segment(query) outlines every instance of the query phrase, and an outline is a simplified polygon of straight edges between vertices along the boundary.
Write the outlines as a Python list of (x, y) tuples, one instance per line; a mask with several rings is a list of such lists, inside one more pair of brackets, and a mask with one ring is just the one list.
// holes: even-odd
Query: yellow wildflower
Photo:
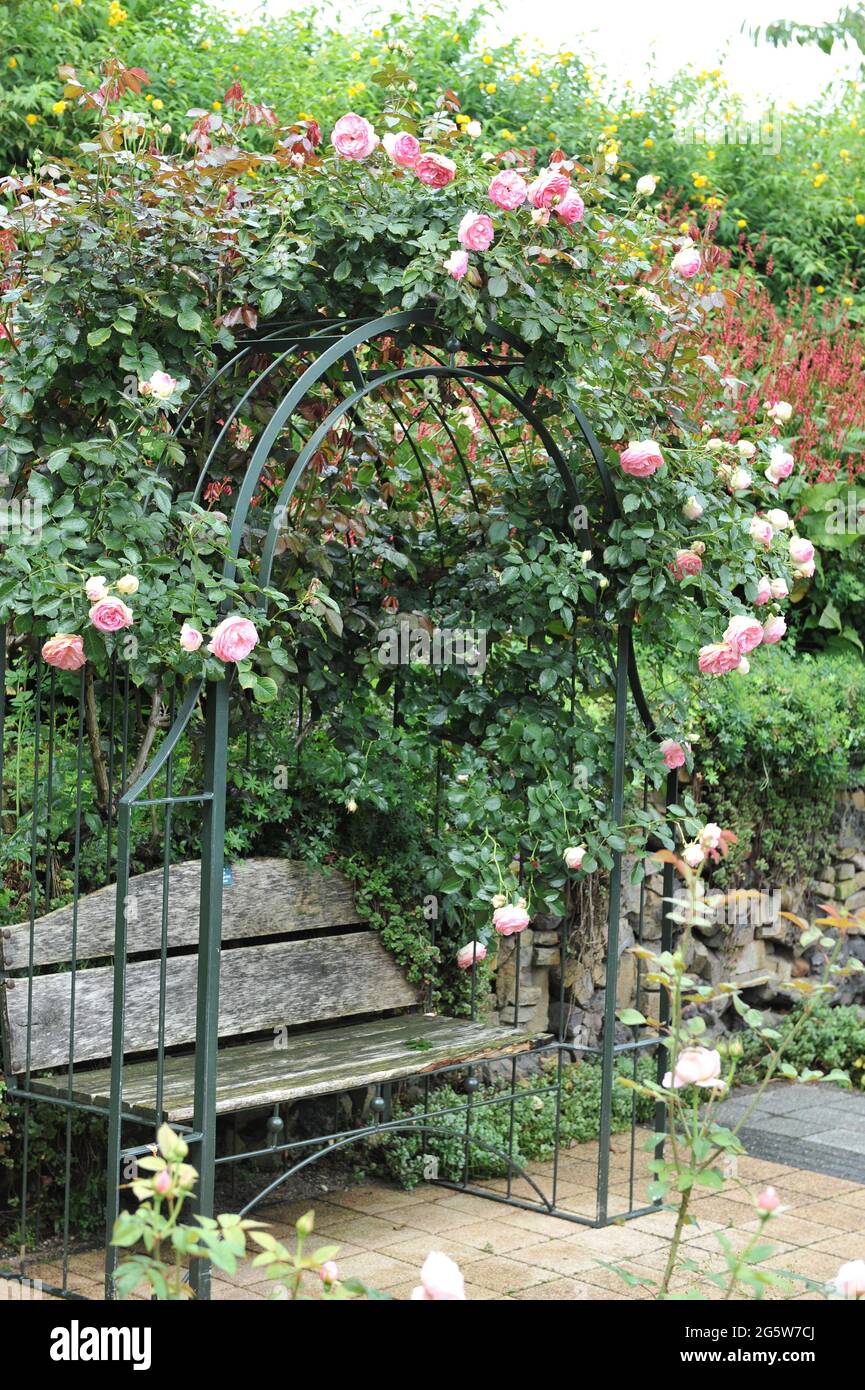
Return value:
[(495, 93), (496, 89), (496, 83), (487, 83), (485, 89), (487, 93), (491, 95)]
[(164, 105), (163, 101), (159, 98), (155, 98), (152, 103), (153, 108), (155, 111), (159, 111), (163, 109)]
[(737, 226), (739, 229), (743, 229), (747, 227), (747, 222), (745, 218), (740, 218), (737, 222)]
[(62, 115), (68, 105), (65, 100), (59, 100), (52, 105), (52, 112), (57, 115)]
[(653, 147), (654, 143), (653, 139), (650, 137), (646, 137), (642, 143), (644, 148), (649, 148)]
[(815, 288), (815, 294), (821, 295), (825, 293), (825, 287), (821, 285), (817, 285)]
[(38, 123), (40, 118), (37, 114), (33, 113), (29, 113), (25, 116), (25, 120), (28, 125), (33, 126)]
[(861, 227), (861, 226), (865, 225), (865, 214), (860, 213), (856, 215), (855, 220), (856, 225)]
[(7, 63), (7, 67), (14, 70), (17, 66), (17, 59), (14, 55), (8, 59)]

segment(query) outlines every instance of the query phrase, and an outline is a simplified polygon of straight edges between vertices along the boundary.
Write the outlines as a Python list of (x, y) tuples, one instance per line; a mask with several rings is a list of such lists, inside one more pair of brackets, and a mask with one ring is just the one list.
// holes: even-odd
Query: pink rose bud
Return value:
[(756, 452), (756, 446), (751, 442), (740, 438), (736, 445), (739, 455), (744, 458), (753, 458)]
[(340, 157), (357, 161), (367, 158), (375, 149), (380, 141), (369, 121), (354, 113), (347, 113), (338, 119), (331, 133), (331, 142)]
[(453, 252), (444, 262), (444, 267), (454, 280), (460, 280), (465, 276), (469, 266), (469, 257), (467, 251), (460, 249)]
[(468, 250), (479, 252), (487, 251), (494, 239), (494, 230), (492, 222), (488, 215), (470, 211), (465, 214), (458, 227), (457, 237), (462, 246)]
[(792, 406), (787, 402), (778, 400), (764, 402), (764, 408), (772, 420), (776, 423), (785, 423), (789, 421), (792, 416)]
[(457, 1264), (444, 1253), (431, 1252), (427, 1257), (421, 1270), (421, 1285), (412, 1290), (411, 1300), (420, 1301), (466, 1301), (464, 1277)]
[(456, 175), (456, 164), (446, 157), (435, 153), (428, 153), (420, 156), (414, 167), (414, 172), (422, 183), (431, 188), (438, 189), (444, 187), (453, 181)]
[(663, 457), (659, 446), (651, 439), (641, 441), (631, 441), (627, 449), (622, 452), (619, 459), (620, 465), (623, 471), (631, 476), (642, 478), (652, 475), (663, 463)]
[(682, 852), (682, 858), (689, 867), (693, 869), (698, 869), (703, 863), (705, 858), (705, 854), (701, 846), (695, 842), (686, 846)]
[(781, 577), (771, 580), (771, 591), (773, 599), (779, 601), (787, 597), (789, 593), (787, 582), (784, 578)]
[(865, 1260), (860, 1259), (843, 1264), (832, 1282), (836, 1291), (844, 1298), (857, 1300), (865, 1298)]
[(459, 969), (466, 970), (471, 969), (476, 961), (480, 962), (486, 959), (488, 953), (486, 947), (483, 943), (475, 941), (461, 947), (457, 953), (456, 962)]
[(95, 603), (107, 596), (108, 592), (106, 577), (99, 575), (89, 577), (85, 583), (85, 594), (91, 604)]
[(664, 739), (659, 746), (665, 764), (668, 769), (673, 770), (684, 766), (686, 759), (685, 751), (678, 741), (671, 739)]
[(135, 594), (138, 590), (140, 586), (140, 581), (135, 575), (127, 574), (118, 579), (116, 583), (116, 587), (119, 593), (125, 596), (130, 596)]
[(783, 530), (788, 528), (791, 524), (789, 515), (784, 509), (774, 508), (767, 511), (767, 518), (776, 530)]
[(327, 1286), (332, 1285), (338, 1282), (338, 1267), (333, 1260), (328, 1260), (321, 1266), (320, 1275), (322, 1282)]
[(766, 577), (762, 577), (758, 583), (757, 592), (754, 601), (755, 606), (762, 606), (769, 602), (772, 597), (772, 587), (770, 582)]
[(153, 1180), (153, 1186), (157, 1193), (163, 1195), (169, 1191), (172, 1185), (170, 1172), (168, 1168), (164, 1168), (157, 1172)]
[(771, 1186), (767, 1186), (758, 1196), (756, 1200), (756, 1204), (759, 1210), (768, 1214), (776, 1211), (781, 1204), (781, 1199), (775, 1188)]
[(395, 134), (385, 134), (382, 138), (382, 144), (391, 161), (402, 168), (414, 168), (420, 155), (420, 144), (415, 136), (406, 132), (400, 132)]
[(794, 459), (792, 455), (780, 447), (775, 447), (770, 454), (770, 462), (765, 471), (765, 475), (769, 482), (776, 486), (792, 474), (794, 467)]
[(522, 932), (528, 926), (530, 919), (525, 908), (515, 905), (507, 905), (496, 910), (493, 915), (493, 924), (496, 931), (503, 936), (508, 936)]
[(727, 642), (709, 644), (700, 648), (698, 656), (698, 668), (701, 673), (713, 676), (719, 676), (730, 672), (740, 665), (743, 656), (738, 649)]
[(763, 642), (764, 632), (762, 624), (755, 618), (745, 615), (739, 615), (732, 618), (724, 634), (724, 640), (742, 655), (747, 655)]
[(142, 394), (149, 395), (156, 399), (162, 400), (167, 399), (172, 395), (177, 386), (177, 380), (164, 371), (155, 371), (147, 381), (139, 383), (139, 388)]
[(681, 549), (676, 552), (675, 559), (670, 563), (670, 568), (675, 578), (681, 580), (685, 577), (699, 574), (703, 567), (702, 559), (695, 549), (689, 550)]
[(720, 1079), (722, 1067), (720, 1054), (716, 1050), (700, 1047), (683, 1049), (676, 1058), (674, 1073), (667, 1072), (662, 1083), (664, 1087), (678, 1089), (687, 1085), (694, 1085), (716, 1090), (723, 1089), (724, 1084)]
[(704, 825), (698, 837), (699, 844), (704, 851), (707, 852), (716, 850), (721, 843), (722, 833), (721, 827), (715, 823), (708, 822)]
[(488, 196), (495, 205), (504, 210), (514, 210), (523, 204), (528, 196), (528, 186), (524, 178), (514, 170), (505, 170), (495, 175), (488, 186)]
[(701, 259), (699, 251), (694, 247), (687, 247), (680, 250), (674, 257), (672, 263), (672, 270), (683, 279), (693, 278), (699, 272), (701, 265)]
[(686, 500), (682, 507), (683, 515), (689, 520), (697, 520), (704, 513), (704, 508), (694, 496), (689, 496)]
[(768, 548), (772, 542), (774, 534), (774, 529), (768, 520), (759, 516), (754, 516), (749, 525), (749, 534), (754, 541)]
[(83, 639), (78, 635), (74, 634), (58, 633), (46, 641), (41, 650), (43, 660), (49, 665), (62, 670), (73, 671), (80, 669), (85, 663), (86, 659), (83, 648)]
[(124, 602), (119, 598), (109, 596), (100, 600), (90, 609), (89, 614), (90, 621), (97, 630), (104, 633), (111, 633), (133, 626), (133, 614)]
[(785, 620), (782, 616), (778, 615), (769, 619), (763, 627), (763, 642), (768, 645), (776, 644), (781, 641), (787, 630), (787, 625)]
[(203, 634), (196, 628), (184, 622), (181, 628), (179, 639), (179, 644), (184, 651), (192, 653), (198, 650), (202, 644), (203, 640)]
[(586, 845), (568, 847), (564, 852), (563, 859), (568, 869), (575, 871), (580, 869), (586, 853)]
[(808, 539), (797, 537), (791, 537), (789, 544), (789, 552), (791, 561), (797, 565), (804, 565), (813, 560), (815, 553), (813, 544)]
[(237, 662), (245, 659), (259, 642), (258, 633), (253, 623), (248, 619), (239, 615), (229, 615), (216, 628), (207, 649), (213, 655), (224, 662)]

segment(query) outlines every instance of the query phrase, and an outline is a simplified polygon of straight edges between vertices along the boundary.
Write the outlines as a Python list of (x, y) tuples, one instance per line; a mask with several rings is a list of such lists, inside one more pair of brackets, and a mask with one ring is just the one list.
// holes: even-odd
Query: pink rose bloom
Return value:
[(534, 208), (552, 211), (563, 202), (572, 189), (567, 175), (547, 169), (528, 186), (527, 193)]
[(514, 170), (505, 170), (495, 175), (488, 186), (488, 196), (495, 205), (504, 210), (514, 210), (523, 204), (528, 196), (528, 186), (524, 178)]
[(698, 668), (701, 673), (716, 676), (727, 674), (741, 664), (742, 656), (738, 649), (725, 642), (708, 644), (700, 648), (698, 656)]
[(89, 611), (90, 622), (102, 633), (111, 633), (122, 629), (129, 628), (133, 625), (133, 613), (120, 598), (109, 596), (98, 601)]
[(86, 659), (83, 648), (83, 639), (77, 634), (57, 633), (45, 642), (41, 652), (43, 660), (49, 665), (62, 670), (72, 671), (80, 669), (85, 663)]
[(663, 457), (659, 446), (652, 439), (642, 441), (632, 441), (620, 456), (619, 462), (623, 472), (635, 477), (647, 477), (654, 473), (663, 463)]
[(705, 855), (703, 848), (697, 843), (686, 845), (682, 852), (682, 857), (686, 864), (693, 869), (697, 869), (704, 863)]
[(661, 742), (660, 747), (664, 762), (668, 769), (673, 770), (684, 766), (686, 759), (685, 751), (680, 743), (672, 739), (666, 739)]
[(763, 628), (763, 643), (770, 645), (775, 644), (781, 641), (787, 630), (787, 625), (785, 620), (782, 616), (778, 615), (769, 619)]
[(199, 630), (190, 624), (184, 623), (181, 628), (179, 639), (179, 644), (184, 651), (191, 653), (197, 651), (200, 647), (203, 641), (203, 635)]
[(794, 459), (792, 455), (780, 447), (775, 447), (770, 454), (770, 462), (765, 471), (766, 478), (775, 485), (786, 479), (792, 474), (794, 467)]
[(460, 249), (453, 252), (443, 263), (445, 268), (454, 280), (460, 280), (466, 275), (469, 265), (469, 257), (467, 251)]
[(446, 157), (436, 153), (428, 153), (420, 156), (414, 166), (414, 170), (419, 180), (427, 186), (437, 189), (444, 187), (454, 180), (456, 173), (456, 164)]
[(332, 1285), (338, 1282), (338, 1267), (334, 1260), (328, 1260), (321, 1265), (320, 1272), (320, 1277), (322, 1282), (326, 1285)]
[(457, 1264), (445, 1254), (440, 1252), (431, 1252), (426, 1259), (420, 1273), (421, 1285), (413, 1289), (411, 1296), (412, 1301), (466, 1301), (464, 1277)]
[(568, 847), (563, 854), (563, 858), (567, 868), (575, 871), (580, 869), (586, 852), (586, 847), (582, 845)]
[(458, 227), (457, 237), (462, 246), (468, 250), (480, 252), (486, 251), (493, 242), (495, 233), (491, 219), (488, 215), (470, 211), (465, 214)]
[(764, 631), (762, 624), (755, 618), (745, 615), (738, 615), (732, 618), (724, 634), (724, 640), (741, 655), (747, 655), (763, 642)]
[(771, 590), (772, 596), (777, 602), (789, 596), (789, 589), (786, 580), (782, 577), (771, 580)]
[(797, 565), (806, 565), (814, 559), (815, 552), (813, 544), (808, 539), (797, 537), (791, 537), (789, 544), (789, 552), (791, 561)]
[(681, 549), (676, 552), (675, 560), (671, 563), (670, 568), (675, 577), (680, 580), (687, 575), (698, 575), (703, 567), (702, 559), (699, 554), (692, 550)]
[(106, 576), (96, 575), (88, 578), (84, 585), (86, 598), (93, 604), (106, 597), (108, 592)]
[(720, 1053), (716, 1050), (701, 1047), (684, 1049), (677, 1055), (674, 1073), (667, 1072), (663, 1079), (663, 1087), (678, 1089), (688, 1084), (713, 1089), (722, 1089), (724, 1084), (720, 1079), (722, 1067)]
[(768, 548), (772, 542), (774, 534), (774, 529), (769, 521), (762, 517), (758, 516), (754, 516), (749, 525), (749, 533), (752, 539)]
[(714, 851), (719, 847), (723, 833), (721, 827), (715, 823), (708, 822), (704, 825), (699, 834), (698, 839), (700, 846), (705, 852)]
[(815, 562), (813, 559), (798, 566), (794, 572), (794, 577), (797, 578), (801, 577), (806, 578), (812, 577), (815, 572)]
[(772, 597), (772, 586), (770, 582), (766, 577), (762, 577), (759, 582), (756, 595), (754, 601), (755, 606), (762, 606), (769, 602)]
[(158, 370), (153, 372), (150, 378), (145, 382), (140, 383), (140, 389), (142, 393), (151, 395), (155, 398), (163, 400), (169, 398), (177, 387), (177, 380), (164, 371)]
[(756, 1200), (757, 1208), (761, 1211), (767, 1213), (771, 1213), (777, 1210), (781, 1203), (781, 1199), (775, 1188), (771, 1186), (767, 1186), (758, 1196)]
[(505, 936), (519, 933), (527, 927), (530, 919), (525, 909), (515, 905), (507, 905), (497, 909), (493, 915), (493, 924), (495, 929), (500, 935)]
[(457, 967), (464, 970), (471, 969), (475, 962), (480, 962), (486, 959), (488, 953), (485, 945), (480, 942), (471, 942), (459, 949), (456, 959)]
[(865, 1260), (860, 1259), (846, 1263), (841, 1266), (832, 1283), (836, 1291), (845, 1298), (860, 1299), (865, 1297)]
[(407, 132), (385, 134), (382, 138), (382, 144), (391, 161), (402, 168), (414, 168), (420, 155), (420, 144), (415, 136)]
[(338, 119), (331, 133), (331, 141), (340, 157), (358, 161), (367, 158), (380, 142), (372, 125), (364, 118), (354, 113), (347, 113)]
[(680, 250), (674, 257), (672, 261), (672, 270), (683, 279), (691, 279), (699, 272), (701, 265), (701, 259), (699, 251), (694, 247), (687, 247)]
[(562, 200), (553, 210), (556, 216), (567, 225), (571, 226), (575, 223), (583, 220), (585, 205), (579, 194), (574, 189), (570, 189)]
[(236, 662), (245, 659), (259, 642), (258, 634), (254, 624), (248, 619), (237, 614), (226, 617), (213, 632), (207, 651), (224, 662)]

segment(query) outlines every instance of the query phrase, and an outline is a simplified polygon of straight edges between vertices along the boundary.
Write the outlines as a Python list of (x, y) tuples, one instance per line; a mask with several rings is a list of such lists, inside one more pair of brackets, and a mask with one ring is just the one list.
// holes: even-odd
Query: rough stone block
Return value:
[(835, 878), (836, 882), (843, 882), (854, 877), (856, 869), (851, 857), (849, 860), (841, 860), (836, 866)]

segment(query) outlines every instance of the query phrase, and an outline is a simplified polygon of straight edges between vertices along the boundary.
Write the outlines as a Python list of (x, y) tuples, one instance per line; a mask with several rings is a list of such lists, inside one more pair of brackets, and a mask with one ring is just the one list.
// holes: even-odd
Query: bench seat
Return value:
[[(216, 1109), (221, 1114), (330, 1094), (413, 1076), (453, 1063), (475, 1061), (526, 1051), (535, 1036), (524, 1029), (421, 1014), (413, 1014), (289, 1035), (279, 1047), (273, 1038), (219, 1048)], [(143, 1117), (187, 1124), (192, 1120), (194, 1053), (165, 1058), (162, 1115), (156, 1116), (155, 1061), (134, 1062), (124, 1067), (123, 1109)], [(76, 1069), (73, 1078), (73, 1096), (90, 1104), (108, 1105), (110, 1068)], [(67, 1094), (68, 1078), (65, 1074), (31, 1080), (31, 1088), (47, 1094)]]

